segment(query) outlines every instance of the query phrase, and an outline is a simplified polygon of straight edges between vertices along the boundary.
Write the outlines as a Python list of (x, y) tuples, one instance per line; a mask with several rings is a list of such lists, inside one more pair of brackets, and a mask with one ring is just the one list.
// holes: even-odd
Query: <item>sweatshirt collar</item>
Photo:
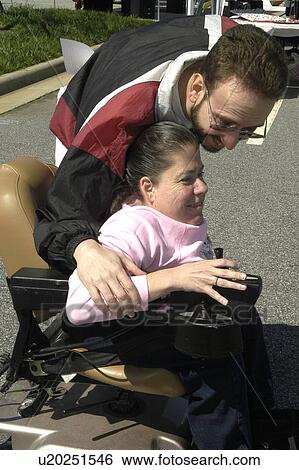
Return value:
[(138, 204), (131, 205), (123, 204), (123, 209), (127, 209), (134, 208), (135, 210), (142, 211), (155, 214), (158, 219), (164, 235), (167, 240), (172, 240), (177, 242), (182, 243), (182, 241), (187, 244), (192, 243), (200, 239), (204, 240), (207, 236), (207, 232), (208, 228), (206, 219), (203, 219), (202, 223), (198, 226), (185, 223), (175, 220), (155, 209), (144, 205)]

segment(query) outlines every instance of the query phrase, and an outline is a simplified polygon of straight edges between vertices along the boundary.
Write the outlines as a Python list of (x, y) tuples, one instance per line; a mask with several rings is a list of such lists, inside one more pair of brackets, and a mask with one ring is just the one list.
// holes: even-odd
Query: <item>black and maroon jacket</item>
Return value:
[(51, 129), (68, 150), (58, 170), (53, 184), (48, 195), (46, 206), (37, 210), (37, 221), (34, 236), (38, 253), (53, 267), (68, 274), (75, 269), (74, 250), (81, 241), (91, 238), (97, 240), (99, 228), (108, 215), (113, 195), (113, 191), (122, 180), (124, 173), (126, 150), (143, 129), (155, 122), (155, 103), (160, 81), (169, 63), (185, 52), (194, 51), (208, 51), (224, 31), (235, 24), (227, 18), (219, 18), (214, 21), (212, 17), (182, 17), (163, 22), (154, 23), (143, 28), (116, 33), (101, 47), (92, 56), (73, 78), (58, 103), (51, 121)]

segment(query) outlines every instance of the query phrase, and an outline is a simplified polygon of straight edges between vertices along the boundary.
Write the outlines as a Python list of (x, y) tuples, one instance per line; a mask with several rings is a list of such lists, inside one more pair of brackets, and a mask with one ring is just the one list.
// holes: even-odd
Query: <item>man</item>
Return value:
[(126, 269), (136, 275), (143, 274), (128, 258), (101, 247), (97, 240), (99, 228), (108, 216), (114, 190), (121, 181), (124, 173), (126, 150), (144, 128), (156, 121), (173, 121), (193, 129), (199, 136), (203, 146), (211, 152), (217, 152), (223, 148), (233, 150), (242, 134), (249, 134), (258, 126), (264, 123), (275, 102), (282, 95), (287, 83), (287, 68), (280, 45), (260, 29), (250, 26), (237, 26), (229, 18), (207, 17), (186, 17), (150, 25), (140, 29), (127, 31), (113, 35), (90, 59), (73, 78), (59, 102), (51, 122), (51, 129), (65, 147), (66, 153), (49, 194), (46, 207), (37, 211), (38, 222), (35, 232), (35, 240), (38, 252), (49, 264), (61, 271), (71, 273), (77, 264), (79, 277), (88, 290), (92, 298), (103, 310), (120, 308), (123, 312), (131, 313), (138, 300), (137, 292), (127, 275)]

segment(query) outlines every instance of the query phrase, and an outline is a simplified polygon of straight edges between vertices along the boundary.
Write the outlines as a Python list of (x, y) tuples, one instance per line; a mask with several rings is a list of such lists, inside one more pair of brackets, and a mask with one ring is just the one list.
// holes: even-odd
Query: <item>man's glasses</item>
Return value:
[(207, 88), (205, 85), (205, 93), (207, 101), (207, 106), (210, 124), (210, 128), (217, 131), (235, 132), (239, 132), (239, 139), (241, 140), (249, 138), (265, 138), (267, 131), (267, 118), (265, 121), (263, 128), (262, 134), (255, 132), (257, 127), (251, 128), (246, 128), (240, 129), (237, 125), (231, 124), (233, 125), (226, 125), (220, 122), (215, 116), (212, 110), (211, 106), (209, 93)]

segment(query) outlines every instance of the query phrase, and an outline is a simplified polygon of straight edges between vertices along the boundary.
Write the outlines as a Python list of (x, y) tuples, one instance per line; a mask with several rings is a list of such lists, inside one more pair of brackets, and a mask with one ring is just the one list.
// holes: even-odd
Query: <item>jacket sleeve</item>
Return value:
[[(38, 253), (53, 267), (70, 275), (76, 266), (73, 254), (76, 246), (85, 239), (97, 239), (98, 229), (107, 217), (111, 204), (114, 190), (123, 178), (126, 152), (129, 146), (142, 130), (154, 122), (154, 104), (159, 82), (138, 83), (122, 91), (114, 96), (85, 124), (74, 138), (58, 170), (44, 207), (37, 210), (37, 221), (34, 233), (35, 242)], [(60, 106), (65, 106), (63, 99)]]
[(41, 257), (52, 267), (64, 273), (69, 274), (75, 269), (76, 265), (73, 255), (76, 246), (85, 239), (97, 239), (99, 227), (107, 217), (107, 213), (111, 204), (113, 187), (117, 185), (120, 178), (116, 175), (99, 160), (83, 151), (76, 149), (70, 148), (60, 166), (48, 194), (45, 206), (36, 210), (36, 223), (34, 233), (34, 237), (36, 248)]

